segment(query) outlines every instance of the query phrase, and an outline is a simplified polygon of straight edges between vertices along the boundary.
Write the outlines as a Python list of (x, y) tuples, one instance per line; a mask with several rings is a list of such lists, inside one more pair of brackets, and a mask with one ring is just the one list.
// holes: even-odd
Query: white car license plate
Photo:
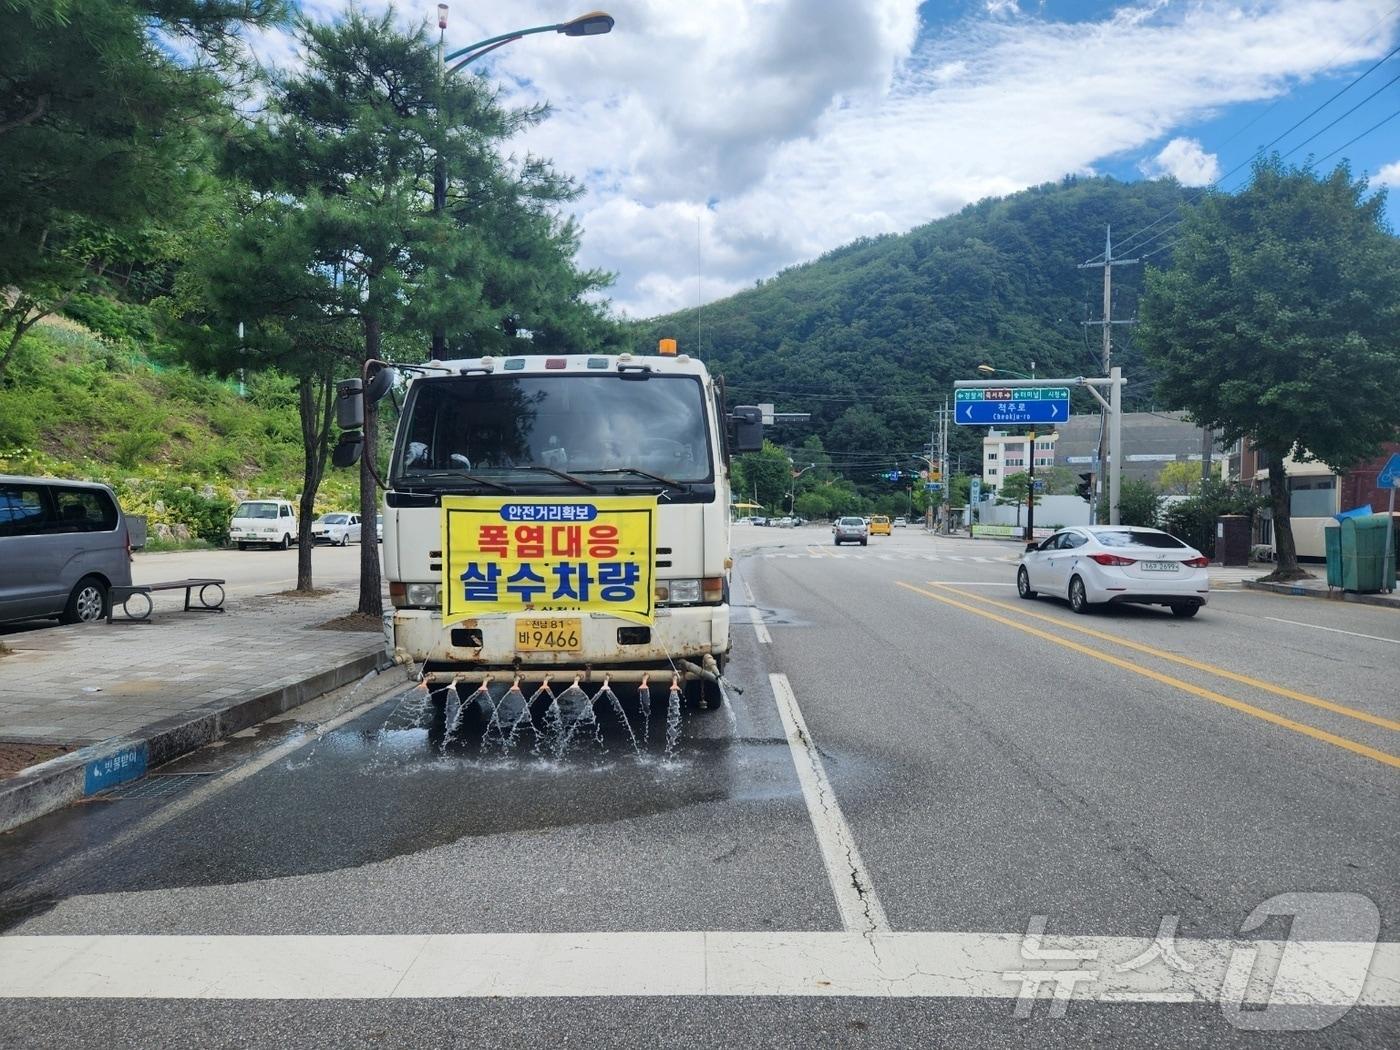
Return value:
[(1180, 563), (1172, 561), (1147, 561), (1142, 563), (1143, 571), (1162, 572), (1179, 572), (1180, 567)]

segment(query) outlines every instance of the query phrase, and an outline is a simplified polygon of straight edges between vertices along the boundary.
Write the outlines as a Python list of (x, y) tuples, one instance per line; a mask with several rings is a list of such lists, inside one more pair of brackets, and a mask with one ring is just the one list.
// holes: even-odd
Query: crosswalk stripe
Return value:
[[(77, 935), (0, 937), (0, 998), (270, 1000), (591, 996), (775, 996), (944, 997), (1128, 1003), (1217, 1003), (1230, 1012), (1270, 994), (1279, 999), (1256, 1017), (1299, 1009), (1326, 1009), (1340, 1017), (1349, 1007), (1400, 1007), (1400, 943), (1176, 939), (1167, 956), (1152, 938), (965, 932), (760, 932), (680, 931), (297, 936)], [(1273, 982), (1258, 979), (1278, 971)]]

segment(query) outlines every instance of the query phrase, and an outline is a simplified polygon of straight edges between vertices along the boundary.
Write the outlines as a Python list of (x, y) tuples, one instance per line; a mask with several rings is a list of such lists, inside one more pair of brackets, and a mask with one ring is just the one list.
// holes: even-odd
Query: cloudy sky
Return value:
[[(582, 263), (615, 271), (614, 305), (632, 316), (649, 316), (721, 297), (859, 236), (902, 231), (989, 195), (1003, 194), (1072, 173), (1138, 178), (1169, 174), (1190, 185), (1240, 185), (1253, 155), (1400, 45), (1398, 0), (940, 0), (450, 0), (448, 49), (516, 28), (554, 23), (599, 3), (618, 20), (611, 35), (586, 39), (541, 33), (506, 46), (476, 68), (498, 82), (510, 103), (550, 102), (555, 115), (516, 146), (551, 158), (588, 191), (573, 207), (584, 230)], [(1392, 191), (1391, 224), (1400, 229), (1400, 118), (1369, 132), (1400, 105), (1400, 55), (1395, 55), (1276, 145), (1293, 162), (1335, 154)], [(307, 13), (330, 18), (349, 0), (302, 0)], [(285, 41), (263, 41), (259, 48), (270, 61), (295, 61)], [(396, 5), (406, 22), (434, 15), (435, 2)], [(1102, 231), (1085, 231), (1086, 258), (1102, 248)]]

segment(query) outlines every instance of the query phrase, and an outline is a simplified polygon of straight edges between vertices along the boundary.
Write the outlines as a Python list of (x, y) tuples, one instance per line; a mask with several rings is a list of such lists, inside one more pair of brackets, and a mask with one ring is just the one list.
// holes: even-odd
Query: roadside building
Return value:
[[(1122, 477), (1145, 481), (1155, 485), (1164, 466), (1173, 462), (1201, 462), (1202, 430), (1179, 412), (1128, 412), (1123, 415), (1122, 427), (1124, 456)], [(1092, 474), (1100, 436), (1100, 416), (1094, 414), (1072, 416), (1060, 429), (1060, 438), (1056, 447), (1056, 465), (1064, 466), (1080, 475)]]
[[(1400, 441), (1385, 444), (1381, 454), (1339, 475), (1321, 462), (1305, 462), (1286, 457), (1283, 464), (1290, 497), (1290, 519), (1297, 552), (1300, 557), (1321, 559), (1325, 557), (1325, 527), (1337, 513), (1370, 504), (1374, 512), (1384, 512), (1388, 504), (1388, 492), (1377, 485), (1378, 475), (1392, 455), (1400, 451)], [(1244, 439), (1230, 450), (1227, 457), (1227, 477), (1252, 487), (1266, 499), (1270, 491), (1268, 455)], [(1272, 511), (1266, 506), (1256, 518), (1254, 540), (1256, 544), (1272, 546), (1274, 542)]]
[[(1029, 471), (1031, 451), (1028, 447), (1029, 439), (1027, 433), (1011, 434), (992, 428), (983, 441), (983, 455), (982, 486), (984, 491), (993, 492), (1000, 488), (1006, 477)], [(1053, 432), (1046, 434), (1037, 434), (1034, 452), (1036, 470), (1047, 470), (1055, 466), (1056, 444), (1059, 434)]]

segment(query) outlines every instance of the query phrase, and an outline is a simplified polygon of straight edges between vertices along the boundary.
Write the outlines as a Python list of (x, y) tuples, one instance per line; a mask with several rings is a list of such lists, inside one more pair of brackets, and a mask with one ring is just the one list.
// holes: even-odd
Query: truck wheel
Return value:
[(291, 538), (289, 534), (285, 534), (280, 542), (279, 549), (284, 550), (284, 551), (289, 549), (291, 545)]
[(685, 682), (684, 691), (689, 706), (695, 709), (701, 709), (702, 702), (711, 710), (716, 710), (724, 704), (723, 691), (719, 685), (706, 679), (690, 679)]
[(860, 543), (863, 547), (868, 545), (868, 540), (867, 540), (862, 539)]
[(241, 541), (237, 543), (237, 550), (245, 552), (248, 550), (248, 544)]
[(78, 582), (70, 595), (60, 619), (63, 624), (89, 623), (95, 622), (106, 616), (109, 597), (106, 585), (97, 576), (86, 576)]

